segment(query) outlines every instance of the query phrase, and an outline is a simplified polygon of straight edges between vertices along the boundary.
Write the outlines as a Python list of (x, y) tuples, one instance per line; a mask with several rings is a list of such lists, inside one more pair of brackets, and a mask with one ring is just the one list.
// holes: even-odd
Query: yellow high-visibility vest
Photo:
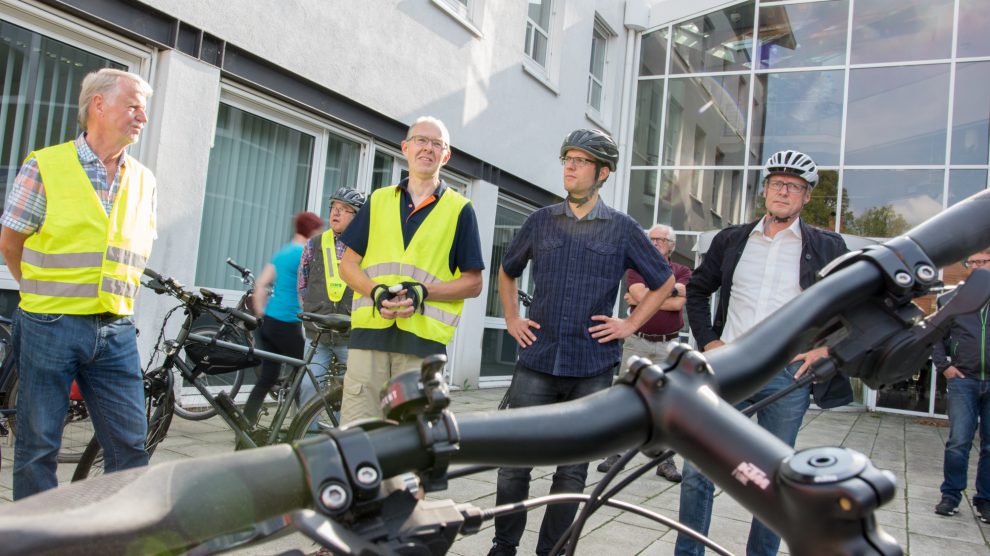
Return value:
[(73, 141), (32, 152), (38, 165), (46, 196), (46, 213), (41, 228), (25, 241), (21, 262), (20, 307), (25, 311), (41, 313), (82, 314), (112, 313), (119, 315), (132, 315), (134, 299), (140, 289), (140, 278), (148, 260), (156, 233), (154, 207), (155, 178), (149, 170), (128, 155), (121, 171), (119, 187), (111, 212), (108, 216), (80, 162)]
[(321, 243), (323, 254), (324, 271), (327, 294), (329, 299), (335, 303), (341, 301), (347, 287), (347, 285), (340, 276), (339, 272), (334, 233), (331, 228), (322, 234)]
[[(461, 209), (470, 201), (448, 187), (417, 230), (406, 249), (404, 245), (400, 212), (401, 194), (394, 185), (374, 191), (370, 199), (370, 229), (374, 236), (369, 238), (367, 250), (361, 262), (361, 268), (376, 283), (391, 285), (404, 281), (417, 281), (429, 287), (432, 283), (452, 281), (460, 276), (460, 269), (451, 272), (448, 262)], [(385, 319), (374, 309), (372, 300), (355, 292), (352, 311), (352, 328), (383, 329), (394, 325), (421, 338), (447, 345), (451, 340), (461, 315), (464, 300), (448, 301), (426, 300), (422, 312), (407, 318)]]

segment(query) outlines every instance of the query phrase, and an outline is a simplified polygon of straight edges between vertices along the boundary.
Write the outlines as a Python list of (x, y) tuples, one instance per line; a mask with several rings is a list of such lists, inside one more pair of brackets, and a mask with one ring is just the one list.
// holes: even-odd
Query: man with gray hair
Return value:
[(156, 236), (156, 181), (151, 172), (126, 153), (129, 145), (137, 142), (147, 121), (146, 103), (153, 90), (140, 76), (106, 67), (87, 75), (82, 82), (79, 104), (79, 123), (83, 131), (75, 140), (35, 151), (28, 156), (10, 188), (1, 221), (0, 248), (10, 272), (20, 285), (20, 302), (15, 314), (13, 347), (18, 355), (19, 379), (12, 497), (17, 500), (57, 486), (56, 463), (72, 382), (78, 382), (104, 455), (105, 469), (109, 472), (147, 465), (144, 389), (132, 313), (140, 279)]
[[(632, 356), (639, 356), (661, 364), (666, 358), (671, 346), (678, 338), (680, 330), (684, 327), (682, 310), (685, 303), (686, 286), (691, 276), (691, 269), (672, 260), (671, 256), (676, 246), (676, 235), (672, 227), (664, 224), (656, 224), (647, 231), (649, 240), (671, 266), (676, 282), (670, 296), (664, 300), (659, 309), (637, 332), (624, 340), (622, 359), (623, 365)], [(635, 309), (648, 291), (641, 274), (630, 268), (626, 273), (627, 293), (623, 296), (631, 311)], [(678, 483), (682, 478), (673, 459), (667, 459), (657, 466), (656, 474), (671, 482)], [(619, 459), (619, 455), (611, 455), (596, 467), (599, 472), (607, 472)]]

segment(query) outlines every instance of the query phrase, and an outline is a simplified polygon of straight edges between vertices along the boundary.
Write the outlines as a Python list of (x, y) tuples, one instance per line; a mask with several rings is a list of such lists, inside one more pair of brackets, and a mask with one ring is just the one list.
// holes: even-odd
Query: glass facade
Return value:
[[(990, 151), (990, 15), (984, 0), (815, 0), (786, 2), (749, 0), (687, 20), (656, 27), (641, 35), (627, 210), (644, 228), (658, 222), (671, 225), (683, 237), (751, 220), (762, 213), (761, 166), (773, 152), (792, 148), (807, 153), (818, 162), (821, 180), (803, 214), (806, 221), (831, 230), (880, 239), (894, 236), (987, 186)], [(920, 371), (908, 391), (923, 391), (924, 401), (894, 408), (943, 407), (936, 383), (930, 372)], [(905, 396), (879, 393), (880, 406)]]

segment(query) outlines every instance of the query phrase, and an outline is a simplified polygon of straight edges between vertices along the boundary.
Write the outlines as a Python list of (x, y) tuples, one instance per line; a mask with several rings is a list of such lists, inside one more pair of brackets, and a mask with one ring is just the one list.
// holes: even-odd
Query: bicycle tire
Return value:
[[(89, 440), (93, 435), (92, 421), (89, 417), (85, 404), (82, 400), (69, 400), (69, 407), (62, 432), (62, 437), (57, 459), (57, 463), (77, 463), (80, 459), (88, 444)], [(11, 378), (7, 399), (8, 407), (15, 410), (19, 390), (18, 386), (19, 381), (16, 375)], [(11, 439), (16, 438), (17, 417), (15, 412), (8, 416), (8, 423)]]
[[(146, 375), (152, 379), (152, 388), (146, 391), (146, 411), (149, 416), (148, 435), (146, 439), (146, 449), (150, 458), (157, 447), (166, 436), (174, 414), (175, 402), (171, 373), (162, 367), (158, 367)], [(80, 481), (92, 476), (102, 475), (104, 471), (102, 450), (95, 435), (90, 440), (82, 454), (72, 476), (72, 482)]]
[[(342, 398), (342, 385), (336, 381), (331, 381), (322, 392), (322, 397), (312, 399), (301, 408), (290, 424), (288, 440), (292, 441), (299, 440), (310, 434), (323, 432), (337, 427)], [(328, 404), (337, 415), (329, 415), (326, 410)]]
[[(226, 391), (233, 400), (243, 384), (246, 369), (239, 369), (227, 373), (203, 375), (208, 385), (213, 387), (220, 386), (220, 390)], [(175, 415), (185, 419), (195, 421), (204, 420), (214, 417), (218, 410), (208, 403), (201, 406), (182, 406), (181, 400), (177, 400), (174, 410)], [(218, 326), (209, 325), (194, 328), (191, 333), (212, 337), (219, 330)]]

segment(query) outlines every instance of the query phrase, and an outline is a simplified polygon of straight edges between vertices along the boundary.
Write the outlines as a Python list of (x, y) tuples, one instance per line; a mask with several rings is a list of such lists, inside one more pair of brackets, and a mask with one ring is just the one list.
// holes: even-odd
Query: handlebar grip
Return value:
[(247, 269), (239, 264), (231, 258), (227, 258), (226, 263), (242, 274), (242, 275), (248, 273)]
[(230, 314), (236, 318), (242, 321), (247, 329), (252, 330), (256, 329), (259, 324), (257, 317), (246, 312), (235, 308), (230, 308)]
[(940, 268), (964, 259), (969, 255), (990, 245), (990, 219), (985, 218), (990, 210), (990, 190), (984, 190), (951, 207), (912, 229), (905, 234), (918, 244), (935, 265)]
[(145, 267), (143, 271), (143, 275), (160, 282), (164, 281), (161, 275), (155, 271), (150, 268)]

